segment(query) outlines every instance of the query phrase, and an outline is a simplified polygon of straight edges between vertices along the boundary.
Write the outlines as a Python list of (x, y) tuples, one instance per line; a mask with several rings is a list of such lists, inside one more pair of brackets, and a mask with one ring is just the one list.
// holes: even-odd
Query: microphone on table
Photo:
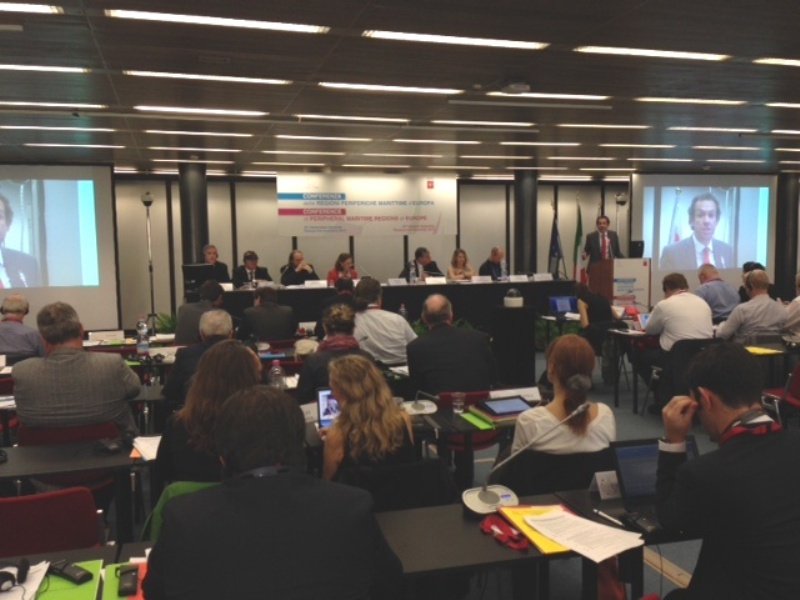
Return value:
[(541, 434), (534, 438), (493, 467), (490, 471), (483, 486), (466, 490), (462, 493), (462, 500), (464, 507), (473, 513), (480, 515), (485, 515), (495, 512), (501, 506), (513, 506), (519, 504), (519, 499), (513, 491), (505, 486), (499, 485), (487, 485), (492, 474), (525, 451), (536, 442), (540, 442), (559, 427), (573, 418), (586, 412), (591, 404), (587, 401), (580, 405), (563, 419)]

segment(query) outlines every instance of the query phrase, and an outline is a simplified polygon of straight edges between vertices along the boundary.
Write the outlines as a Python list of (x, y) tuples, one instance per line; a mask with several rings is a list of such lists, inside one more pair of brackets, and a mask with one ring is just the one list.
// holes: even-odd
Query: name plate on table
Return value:
[(553, 281), (553, 277), (552, 273), (534, 273), (532, 278), (534, 282), (543, 281)]
[(222, 287), (223, 291), (232, 291), (234, 290), (233, 283), (219, 283)]
[(491, 276), (487, 275), (478, 275), (476, 276), (472, 276), (471, 281), (474, 283), (490, 283), (493, 281), (492, 280)]
[(278, 286), (275, 282), (264, 280), (258, 280), (256, 282), (257, 284), (257, 288), (269, 287), (273, 287), (274, 288)]
[(308, 280), (304, 282), (305, 288), (327, 288), (327, 280)]
[(447, 283), (446, 277), (442, 276), (429, 276), (424, 279), (426, 285), (442, 285)]
[(528, 276), (523, 274), (520, 274), (516, 275), (510, 275), (508, 279), (510, 283), (511, 282), (515, 282), (519, 283), (523, 282), (527, 282), (530, 280)]
[(391, 286), (407, 286), (408, 284), (407, 280), (403, 278), (389, 278), (388, 281), (388, 285)]

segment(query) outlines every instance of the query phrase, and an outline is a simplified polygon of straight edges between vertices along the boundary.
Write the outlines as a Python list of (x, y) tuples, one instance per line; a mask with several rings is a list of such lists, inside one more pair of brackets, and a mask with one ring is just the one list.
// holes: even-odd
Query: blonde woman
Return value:
[(353, 466), (388, 466), (413, 462), (416, 458), (410, 417), (395, 402), (382, 374), (371, 360), (357, 355), (348, 355), (334, 360), (328, 365), (330, 387), (341, 408), (340, 414), (328, 430), (320, 430), (325, 440), (323, 459), (323, 479), (335, 480), (340, 470)]
[(447, 279), (452, 281), (465, 280), (469, 280), (476, 274), (474, 270), (469, 264), (467, 254), (463, 249), (458, 248), (454, 252), (447, 273)]

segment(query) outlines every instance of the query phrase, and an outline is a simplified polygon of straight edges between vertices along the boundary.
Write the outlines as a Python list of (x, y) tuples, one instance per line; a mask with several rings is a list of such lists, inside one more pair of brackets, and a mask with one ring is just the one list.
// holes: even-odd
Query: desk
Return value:
[(0, 466), (0, 480), (12, 480), (60, 474), (76, 473), (99, 470), (113, 471), (115, 475), (115, 492), (117, 537), (119, 542), (132, 541), (133, 533), (131, 477), (130, 468), (139, 462), (130, 458), (127, 452), (114, 455), (99, 455), (94, 452), (95, 442), (79, 442), (79, 443), (38, 446), (11, 447), (5, 449), (9, 460)]

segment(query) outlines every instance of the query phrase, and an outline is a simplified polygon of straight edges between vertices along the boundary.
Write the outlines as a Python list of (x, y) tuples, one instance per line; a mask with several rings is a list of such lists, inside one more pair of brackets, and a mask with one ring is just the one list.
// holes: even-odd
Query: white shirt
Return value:
[(713, 337), (712, 316), (711, 308), (705, 301), (687, 290), (678, 292), (658, 303), (653, 310), (645, 330), (647, 334), (660, 336), (659, 341), (661, 348), (668, 352), (676, 341), (684, 339), (700, 339)]
[(717, 328), (717, 336), (726, 339), (733, 337), (733, 341), (742, 343), (751, 335), (762, 333), (769, 333), (778, 334), (784, 327), (788, 313), (783, 306), (770, 298), (767, 293), (763, 293), (752, 297), (748, 302), (740, 304), (731, 313), (728, 319)]
[[(584, 435), (580, 435), (569, 428), (566, 423), (553, 430), (539, 441), (534, 442), (528, 449), (553, 454), (570, 454), (600, 451), (608, 447), (612, 441), (616, 441), (616, 426), (613, 412), (607, 405), (597, 402), (598, 414), (588, 425)], [(512, 452), (516, 451), (554, 427), (559, 421), (547, 408), (542, 406), (526, 410), (518, 416), (515, 429)]]
[(787, 313), (784, 328), (794, 334), (800, 334), (800, 296), (797, 296), (786, 308)]
[(370, 353), (375, 359), (388, 365), (403, 364), (407, 362), (406, 353), (406, 345), (417, 337), (413, 330), (405, 319), (398, 314), (376, 308), (370, 308), (356, 314), (354, 336), (362, 349)]

